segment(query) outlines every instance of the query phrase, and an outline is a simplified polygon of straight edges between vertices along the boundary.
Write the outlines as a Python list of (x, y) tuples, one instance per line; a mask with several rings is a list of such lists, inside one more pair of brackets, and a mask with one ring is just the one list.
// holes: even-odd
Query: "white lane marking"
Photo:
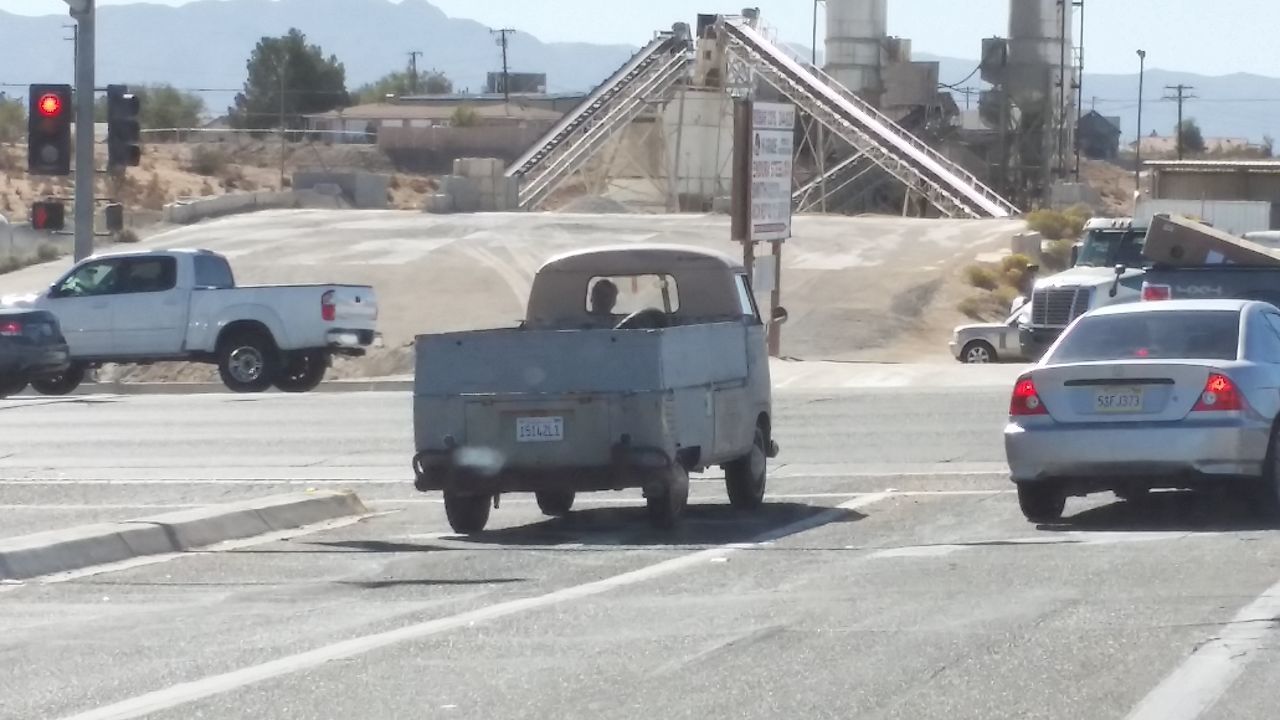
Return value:
[(1062, 531), (1040, 536), (949, 544), (910, 546), (881, 550), (868, 556), (873, 559), (941, 557), (960, 551), (1011, 546), (1060, 545), (1091, 546), (1217, 537), (1223, 534), (1215, 532), (1198, 533), (1184, 532), (1154, 532)]
[(38, 510), (45, 511), (54, 510), (77, 511), (108, 510), (161, 509), (187, 509), (201, 506), (197, 504), (186, 503), (182, 504), (158, 504), (140, 503), (118, 504), (0, 504), (0, 510)]
[(69, 571), (34, 577), (19, 581), (19, 586), (27, 584), (57, 584), (108, 573), (157, 564), (204, 554), (225, 552), (309, 535), (352, 525), (370, 518), (391, 514), (391, 512), (380, 512), (329, 520), (296, 528), (273, 532), (242, 539), (226, 541), (188, 551), (151, 555)]
[(348, 640), (222, 674), (183, 683), (68, 717), (63, 720), (123, 720), (169, 709), (275, 678), (316, 668), (330, 662), (359, 656), (384, 648), (488, 621), (598, 595), (620, 588), (635, 585), (725, 557), (739, 550), (768, 545), (779, 539), (819, 527), (842, 518), (848, 511), (863, 508), (892, 496), (890, 491), (858, 498), (782, 527), (764, 533), (749, 542), (724, 545), (681, 556), (625, 573), (541, 595), (499, 603), (471, 611)]
[(1276, 583), (1241, 611), (1210, 640), (1198, 648), (1139, 703), (1125, 720), (1194, 720), (1213, 707), (1265, 647), (1274, 642), (1280, 610), (1280, 583)]

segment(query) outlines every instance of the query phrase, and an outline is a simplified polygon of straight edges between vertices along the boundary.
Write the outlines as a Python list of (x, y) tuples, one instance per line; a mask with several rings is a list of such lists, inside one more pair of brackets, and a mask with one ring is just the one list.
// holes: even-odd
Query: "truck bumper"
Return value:
[(1038, 361), (1059, 337), (1064, 330), (1063, 328), (1040, 327), (1022, 327), (1019, 331), (1019, 342), (1023, 357), (1030, 361)]
[(340, 354), (363, 355), (368, 347), (382, 347), (384, 343), (381, 333), (370, 330), (363, 330), (334, 328), (326, 332), (326, 344), (332, 351)]
[(67, 371), (70, 365), (70, 356), (66, 345), (54, 346), (21, 346), (0, 348), (0, 376), (34, 379), (57, 375)]
[(611, 450), (612, 461), (605, 466), (515, 467), (502, 465), (500, 458), (487, 457), (485, 451), (471, 448), (420, 451), (414, 457), (415, 488), (421, 492), (442, 491), (489, 495), (514, 492), (562, 491), (589, 492), (666, 486), (675, 465), (675, 459), (661, 448), (617, 444)]

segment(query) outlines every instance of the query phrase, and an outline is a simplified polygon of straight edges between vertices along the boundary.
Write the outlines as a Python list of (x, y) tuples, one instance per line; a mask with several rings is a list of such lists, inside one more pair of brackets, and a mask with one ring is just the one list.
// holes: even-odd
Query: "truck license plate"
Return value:
[(1094, 411), (1098, 413), (1122, 414), (1142, 412), (1143, 404), (1143, 389), (1139, 387), (1106, 387), (1096, 391), (1094, 401)]
[(535, 417), (533, 418), (517, 418), (516, 427), (516, 442), (558, 442), (564, 440), (564, 421), (562, 417)]

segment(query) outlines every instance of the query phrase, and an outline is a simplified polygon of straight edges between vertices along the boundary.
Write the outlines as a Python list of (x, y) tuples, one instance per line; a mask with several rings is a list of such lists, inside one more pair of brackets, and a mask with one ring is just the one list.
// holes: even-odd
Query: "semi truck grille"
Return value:
[(1089, 310), (1092, 288), (1048, 288), (1034, 291), (1032, 301), (1032, 324), (1036, 326), (1065, 327), (1075, 319)]

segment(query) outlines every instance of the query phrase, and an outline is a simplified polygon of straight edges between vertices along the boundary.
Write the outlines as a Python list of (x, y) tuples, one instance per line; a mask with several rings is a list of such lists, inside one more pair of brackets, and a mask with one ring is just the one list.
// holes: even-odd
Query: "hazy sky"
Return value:
[[(1136, 48), (1148, 50), (1148, 66), (1216, 75), (1243, 72), (1280, 75), (1280, 50), (1273, 40), (1275, 29), (1280, 26), (1280, 3), (1275, 0), (1086, 0), (1086, 65), (1091, 72), (1128, 73), (1137, 71)], [(686, 0), (430, 0), (451, 16), (472, 18), (492, 26), (516, 27), (546, 40), (641, 44), (655, 32), (681, 20), (692, 22), (697, 12), (738, 12), (744, 6), (759, 6), (766, 21), (778, 27), (786, 39), (807, 44), (812, 34), (812, 2), (808, 0), (755, 0), (751, 2), (703, 2)], [(911, 38), (916, 51), (965, 58), (978, 58), (982, 37), (1007, 34), (1007, 0), (889, 0), (890, 34)], [(0, 0), (0, 9), (23, 14), (64, 14), (66, 6), (61, 0)], [(131, 0), (98, 0), (99, 5), (116, 4)], [(189, 0), (151, 0), (179, 5)]]

